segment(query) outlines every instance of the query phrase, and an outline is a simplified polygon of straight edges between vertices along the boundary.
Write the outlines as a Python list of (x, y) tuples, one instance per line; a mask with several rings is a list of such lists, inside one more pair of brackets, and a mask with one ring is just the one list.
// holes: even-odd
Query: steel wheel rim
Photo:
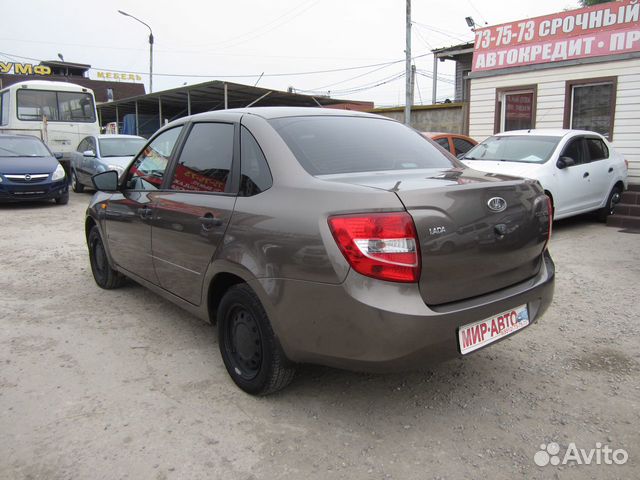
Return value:
[(234, 305), (228, 312), (225, 324), (224, 337), (224, 345), (234, 373), (245, 380), (252, 380), (257, 376), (261, 368), (263, 356), (262, 347), (262, 339), (259, 326), (253, 315), (244, 307), (240, 305)]
[(620, 193), (616, 191), (613, 195), (612, 194), (611, 201), (609, 207), (610, 214), (614, 214), (615, 206), (619, 201), (620, 197)]
[(77, 178), (75, 172), (73, 172), (71, 178), (72, 189), (73, 188), (75, 191), (77, 188)]
[(107, 264), (106, 254), (104, 250), (102, 243), (99, 239), (95, 239), (93, 243), (93, 255), (92, 257), (94, 269), (96, 273), (99, 278), (104, 278)]

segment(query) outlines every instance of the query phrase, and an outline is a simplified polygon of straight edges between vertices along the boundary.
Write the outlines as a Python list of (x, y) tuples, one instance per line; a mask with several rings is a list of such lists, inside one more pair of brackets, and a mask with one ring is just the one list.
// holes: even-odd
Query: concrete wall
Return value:
[[(463, 118), (464, 104), (460, 103), (450, 103), (448, 104), (442, 104), (422, 106), (414, 106), (412, 109), (411, 122), (411, 126), (419, 131), (458, 133), (463, 133)], [(398, 107), (396, 108), (383, 108), (370, 110), (374, 113), (381, 115), (403, 122), (404, 120), (404, 107)]]

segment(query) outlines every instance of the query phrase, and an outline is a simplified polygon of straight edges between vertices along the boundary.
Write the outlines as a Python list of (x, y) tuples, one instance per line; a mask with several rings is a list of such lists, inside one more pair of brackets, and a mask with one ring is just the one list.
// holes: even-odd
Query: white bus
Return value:
[(14, 84), (0, 91), (0, 133), (32, 135), (42, 139), (54, 153), (62, 153), (65, 159), (69, 158), (71, 152), (75, 150), (83, 138), (100, 133), (93, 91), (89, 89), (72, 83), (34, 80)]

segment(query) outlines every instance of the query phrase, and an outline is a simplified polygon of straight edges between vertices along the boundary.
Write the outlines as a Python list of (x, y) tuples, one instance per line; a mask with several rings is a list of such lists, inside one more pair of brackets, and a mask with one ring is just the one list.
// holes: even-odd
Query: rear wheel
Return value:
[(95, 225), (89, 233), (88, 242), (89, 254), (92, 273), (95, 281), (98, 286), (104, 289), (114, 289), (119, 287), (124, 283), (125, 277), (111, 267), (98, 229)]
[(615, 205), (619, 202), (621, 198), (622, 190), (620, 186), (616, 184), (611, 191), (607, 199), (605, 207), (597, 211), (598, 219), (603, 222), (607, 220), (608, 216), (613, 215), (615, 210)]
[(77, 177), (75, 170), (73, 170), (71, 174), (71, 182), (72, 190), (77, 193), (83, 193), (84, 189), (84, 185), (80, 183)]
[(287, 360), (276, 339), (267, 315), (255, 292), (245, 284), (239, 284), (230, 288), (221, 300), (217, 313), (219, 346), (223, 360), (229, 374), (238, 387), (248, 393), (255, 395), (266, 395), (277, 391), (288, 385), (293, 378), (295, 370), (292, 364)]

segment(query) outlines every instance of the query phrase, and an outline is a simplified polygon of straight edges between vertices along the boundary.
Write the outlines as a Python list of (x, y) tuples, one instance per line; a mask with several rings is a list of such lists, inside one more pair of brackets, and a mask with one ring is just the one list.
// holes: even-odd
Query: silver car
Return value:
[(93, 175), (106, 171), (115, 170), (120, 176), (125, 171), (132, 159), (144, 145), (147, 140), (142, 137), (131, 135), (99, 135), (85, 137), (79, 144), (75, 152), (72, 152), (71, 183), (73, 192), (82, 193), (85, 187), (93, 188), (91, 181)]

